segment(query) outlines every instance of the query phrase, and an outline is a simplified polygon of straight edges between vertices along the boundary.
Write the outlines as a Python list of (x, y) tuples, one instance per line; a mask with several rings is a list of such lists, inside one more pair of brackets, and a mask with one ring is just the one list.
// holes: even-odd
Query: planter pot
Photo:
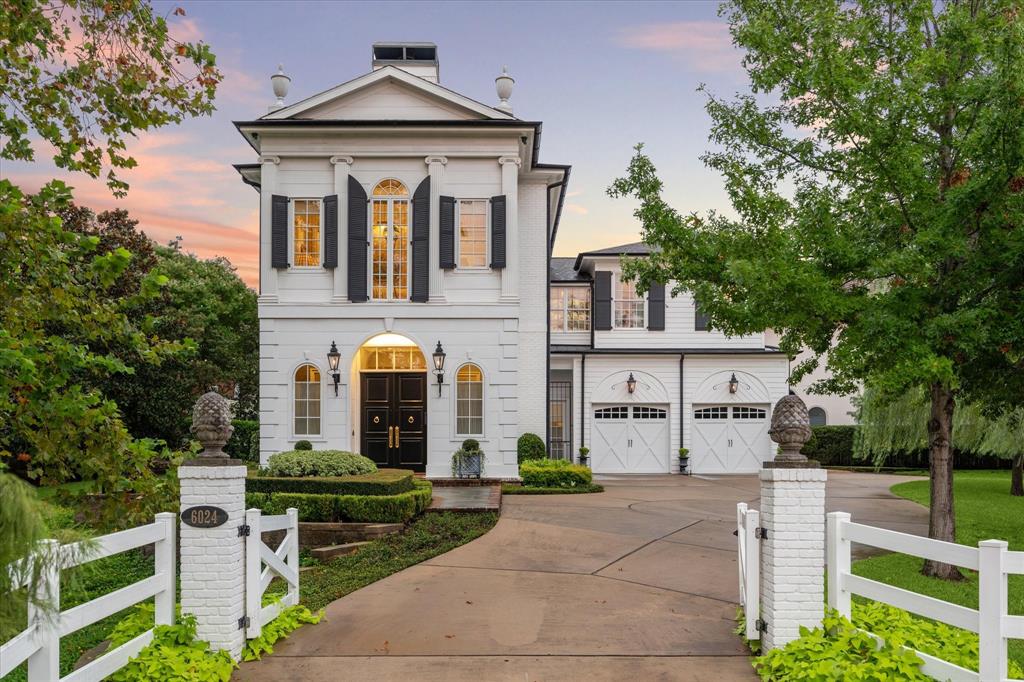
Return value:
[(679, 473), (683, 475), (688, 475), (689, 457), (685, 458), (679, 458), (679, 465), (680, 469)]
[(480, 478), (482, 474), (482, 456), (479, 454), (467, 454), (455, 460), (454, 465), (455, 470), (454, 473), (456, 478)]
[(590, 460), (589, 456), (582, 456), (582, 454), (579, 458), (579, 463), (581, 466), (585, 466), (589, 467), (589, 460)]

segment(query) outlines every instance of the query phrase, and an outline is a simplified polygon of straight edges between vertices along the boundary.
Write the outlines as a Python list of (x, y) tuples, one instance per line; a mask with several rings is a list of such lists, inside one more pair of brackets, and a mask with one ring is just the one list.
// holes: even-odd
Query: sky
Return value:
[(201, 257), (226, 256), (249, 285), (258, 286), (258, 194), (243, 183), (230, 164), (256, 162), (256, 156), (231, 123), (260, 117), (273, 100), (269, 78), (280, 62), (292, 80), (286, 103), (292, 103), (370, 71), (371, 43), (383, 41), (425, 41), (437, 43), (441, 84), (485, 104), (498, 104), (493, 81), (505, 65), (516, 82), (510, 101), (518, 118), (543, 121), (540, 161), (572, 164), (573, 170), (554, 254), (563, 256), (640, 239), (631, 201), (607, 197), (606, 188), (625, 171), (634, 146), (641, 141), (659, 170), (669, 202), (682, 213), (729, 209), (721, 178), (698, 159), (707, 148), (710, 123), (698, 85), (704, 82), (715, 95), (728, 96), (745, 88), (740, 52), (732, 46), (726, 25), (717, 17), (717, 2), (399, 2), (257, 2), (220, 0), (153, 2), (162, 15), (182, 6), (185, 17), (168, 16), (172, 34), (178, 40), (202, 40), (210, 45), (224, 74), (213, 115), (142, 134), (129, 147), (140, 166), (121, 175), (132, 185), (127, 197), (116, 201), (102, 181), (59, 170), (42, 154), (32, 163), (3, 162), (2, 175), (32, 191), (56, 176), (75, 188), (76, 202), (97, 210), (125, 207), (149, 236), (162, 244), (180, 235), (183, 248)]

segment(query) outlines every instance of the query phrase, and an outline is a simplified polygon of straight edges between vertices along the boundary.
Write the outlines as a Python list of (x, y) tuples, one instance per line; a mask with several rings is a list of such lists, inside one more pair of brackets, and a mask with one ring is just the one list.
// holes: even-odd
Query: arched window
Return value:
[(375, 186), (372, 193), (372, 218), (370, 248), (371, 272), (371, 295), (374, 300), (407, 300), (409, 296), (408, 282), (410, 269), (409, 260), (409, 192), (404, 184), (394, 179), (384, 179)]
[(456, 434), (460, 436), (478, 436), (483, 434), (483, 375), (481, 370), (477, 365), (470, 363), (460, 367), (456, 375)]
[(810, 426), (823, 426), (827, 424), (827, 416), (825, 410), (819, 407), (813, 407), (808, 410)]
[(307, 364), (297, 368), (294, 377), (294, 435), (317, 436), (321, 434), (321, 415), (320, 406), (321, 388), (320, 384), (321, 378), (320, 372), (315, 366)]

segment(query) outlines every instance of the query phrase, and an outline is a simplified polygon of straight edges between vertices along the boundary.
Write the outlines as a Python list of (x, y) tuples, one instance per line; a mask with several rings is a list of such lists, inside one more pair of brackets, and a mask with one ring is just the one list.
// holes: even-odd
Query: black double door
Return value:
[(427, 452), (426, 396), (426, 374), (422, 372), (361, 372), (362, 447), (361, 453), (382, 467), (411, 469), (415, 471), (425, 471)]

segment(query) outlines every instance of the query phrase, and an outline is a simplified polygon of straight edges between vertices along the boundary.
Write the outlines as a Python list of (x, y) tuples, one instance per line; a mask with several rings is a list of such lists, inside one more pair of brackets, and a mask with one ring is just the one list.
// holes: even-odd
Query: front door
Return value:
[(425, 472), (427, 447), (426, 402), (426, 374), (421, 372), (361, 372), (362, 418), (362, 443), (361, 454), (371, 459), (380, 467), (404, 468)]

